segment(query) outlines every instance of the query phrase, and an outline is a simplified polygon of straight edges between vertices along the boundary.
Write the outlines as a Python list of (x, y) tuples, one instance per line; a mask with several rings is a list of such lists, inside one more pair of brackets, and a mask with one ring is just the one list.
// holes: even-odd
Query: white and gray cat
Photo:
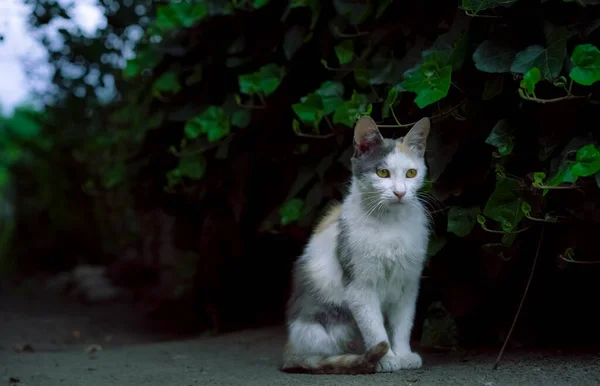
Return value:
[(349, 193), (341, 204), (335, 205), (316, 227), (302, 255), (295, 264), (293, 275), (293, 291), (287, 309), (288, 339), (285, 349), (282, 371), (324, 374), (349, 374), (383, 372), (420, 368), (422, 364), (421, 356), (411, 350), (410, 341), (421, 275), (426, 255), (429, 233), (429, 225), (426, 210), (419, 198), (418, 191), (423, 185), (426, 169), (424, 157), (426, 142), (430, 127), (430, 120), (425, 117), (415, 124), (406, 136), (397, 140), (384, 138), (372, 118), (364, 116), (357, 121), (354, 131), (354, 154), (352, 158), (352, 179)]

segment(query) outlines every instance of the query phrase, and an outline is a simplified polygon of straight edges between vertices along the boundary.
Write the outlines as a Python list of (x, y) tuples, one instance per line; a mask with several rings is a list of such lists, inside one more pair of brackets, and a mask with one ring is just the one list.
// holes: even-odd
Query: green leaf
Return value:
[(532, 209), (531, 205), (528, 203), (524, 201), (523, 200), (521, 207), (522, 212), (526, 215), (529, 215)]
[(259, 71), (254, 73), (241, 75), (239, 77), (239, 82), (240, 92), (246, 94), (250, 95), (259, 93), (265, 96), (268, 96), (274, 92), (279, 86), (284, 75), (283, 69), (274, 63), (270, 63), (260, 68)]
[(533, 184), (538, 186), (542, 186), (546, 177), (546, 174), (543, 172), (535, 172), (533, 175)]
[(452, 65), (447, 65), (440, 67), (439, 61), (444, 60), (441, 56), (433, 54), (425, 58), (424, 63), (415, 71), (411, 73), (400, 85), (408, 91), (415, 92), (417, 96), (414, 101), (417, 105), (421, 109), (443, 98), (447, 95), (451, 83)]
[(316, 93), (311, 93), (301, 99), (300, 102), (292, 105), (293, 110), (301, 121), (305, 124), (312, 127), (316, 128), (319, 124), (325, 114), (324, 109), (323, 101), (320, 95)]
[(486, 223), (486, 219), (485, 217), (481, 215), (477, 215), (476, 218), (477, 222), (481, 225), (484, 225)]
[(206, 160), (202, 154), (198, 154), (190, 156), (185, 156), (181, 158), (178, 167), (181, 176), (188, 177), (197, 180), (201, 179), (205, 175), (206, 167)]
[(4, 165), (0, 164), (0, 188), (7, 185), (10, 181), (10, 173), (8, 169)]
[(202, 64), (197, 64), (194, 68), (194, 70), (192, 74), (187, 77), (185, 82), (187, 86), (191, 85), (196, 84), (202, 81), (203, 79), (203, 68)]
[(377, 18), (381, 17), (390, 4), (391, 4), (392, 0), (380, 0), (376, 11), (376, 18)]
[(445, 245), (447, 241), (445, 237), (441, 236), (434, 236), (429, 239), (429, 241), (427, 251), (427, 256), (431, 257), (437, 255)]
[(581, 147), (577, 152), (576, 158), (576, 162), (571, 168), (571, 172), (575, 178), (580, 177), (585, 177), (593, 175), (600, 171), (600, 153), (598, 149), (595, 145), (591, 144)]
[(448, 214), (447, 231), (455, 234), (460, 237), (465, 237), (471, 233), (475, 225), (477, 217), (481, 211), (479, 206), (475, 206), (467, 208), (459, 207), (455, 206), (450, 208)]
[(284, 36), (283, 47), (284, 53), (287, 59), (287, 60), (291, 60), (294, 55), (298, 50), (304, 44), (304, 40), (306, 35), (306, 28), (300, 25), (294, 25), (286, 32)]
[(567, 41), (571, 36), (571, 32), (565, 27), (552, 28), (548, 34), (546, 40), (546, 48), (539, 45), (532, 45), (517, 54), (511, 66), (511, 71), (517, 73), (524, 74), (532, 68), (536, 67), (540, 69), (543, 79), (551, 82), (559, 76), (563, 66), (563, 63), (567, 53), (566, 48)]
[(283, 204), (280, 208), (279, 211), (280, 216), (282, 225), (287, 225), (294, 222), (299, 220), (303, 215), (303, 210), (304, 204), (303, 200), (299, 199), (291, 199)]
[(385, 104), (391, 107), (396, 101), (398, 96), (398, 91), (396, 87), (392, 87), (388, 92), (388, 93)]
[(186, 122), (184, 130), (187, 138), (194, 139), (205, 133), (209, 142), (214, 142), (228, 135), (230, 131), (230, 125), (229, 120), (223, 108), (218, 106), (210, 106), (201, 113)]
[(335, 9), (338, 14), (345, 17), (352, 25), (356, 25), (360, 24), (366, 20), (373, 10), (373, 6), (371, 1), (340, 0), (333, 0), (333, 4)]
[(240, 128), (244, 128), (248, 126), (251, 120), (251, 109), (241, 108), (233, 112), (231, 118), (231, 123), (232, 125)]
[(511, 68), (511, 64), (515, 58), (516, 52), (512, 47), (505, 42), (492, 40), (486, 40), (480, 44), (474, 52), (472, 57), (476, 68), (482, 72), (493, 73), (502, 73), (509, 72)]
[(521, 205), (522, 201), (518, 193), (520, 188), (519, 183), (513, 179), (499, 178), (497, 181), (495, 190), (490, 196), (485, 206), (483, 213), (486, 217), (490, 218), (500, 223), (504, 231), (509, 232), (515, 229), (524, 216), (521, 210)]
[(126, 176), (126, 168), (124, 163), (118, 163), (112, 167), (104, 174), (103, 179), (103, 184), (105, 188), (109, 189), (113, 188), (125, 180)]
[(360, 87), (364, 88), (368, 87), (370, 82), (369, 79), (369, 71), (364, 67), (358, 67), (354, 69), (354, 76), (355, 80)]
[(600, 81), (600, 50), (595, 46), (591, 44), (583, 44), (576, 46), (571, 56), (571, 61), (575, 67), (570, 71), (569, 76), (573, 81), (582, 85), (589, 86), (599, 81)]
[(346, 39), (339, 44), (334, 47), (336, 55), (340, 64), (343, 65), (352, 61), (354, 57), (354, 52), (353, 41), (350, 39)]
[(489, 100), (499, 95), (503, 92), (504, 82), (504, 76), (500, 74), (487, 79), (484, 86), (484, 90), (482, 94), (482, 100)]
[(471, 14), (476, 14), (481, 11), (498, 7), (509, 7), (520, 0), (462, 0), (461, 5), (463, 9)]
[(525, 73), (523, 79), (520, 83), (520, 87), (524, 89), (528, 94), (533, 95), (535, 91), (535, 87), (537, 83), (541, 80), (541, 72), (537, 67), (533, 67)]
[(192, 27), (196, 22), (201, 20), (208, 15), (208, 10), (206, 4), (200, 3), (177, 2), (173, 2), (166, 5), (158, 5), (156, 13), (156, 23), (158, 27), (164, 31), (184, 27)]
[(366, 113), (369, 109), (369, 100), (367, 95), (359, 93), (354, 89), (351, 99), (349, 101), (345, 101), (339, 108), (335, 110), (333, 117), (333, 123), (336, 124), (340, 123), (349, 127), (353, 127), (358, 115)]
[(344, 87), (342, 83), (337, 81), (327, 81), (322, 83), (320, 87), (316, 92), (322, 99), (323, 110), (323, 114), (326, 115), (333, 113), (339, 107), (344, 104), (343, 95), (344, 91)]
[(177, 73), (173, 71), (167, 71), (160, 76), (153, 84), (153, 88), (156, 93), (160, 94), (162, 92), (176, 94), (181, 88)]
[(270, 0), (253, 0), (253, 7), (256, 9), (262, 8), (268, 4)]

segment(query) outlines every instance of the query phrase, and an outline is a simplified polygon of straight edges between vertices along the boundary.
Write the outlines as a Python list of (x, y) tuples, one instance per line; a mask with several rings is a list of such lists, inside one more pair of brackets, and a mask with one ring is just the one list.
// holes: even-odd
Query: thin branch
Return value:
[(529, 229), (530, 227), (528, 226), (524, 228), (520, 229), (516, 231), (508, 231), (494, 230), (486, 227), (485, 224), (480, 224), (482, 229), (487, 232), (489, 233), (502, 234), (518, 234), (523, 232)]
[(600, 264), (600, 260), (591, 261), (575, 260), (570, 257), (566, 257), (562, 254), (558, 254), (559, 258), (566, 262), (570, 263), (579, 264)]
[(544, 227), (542, 226), (540, 237), (529, 277), (523, 294), (512, 324), (501, 349), (492, 368), (494, 370), (496, 370), (503, 355), (509, 340), (516, 325), (519, 316), (521, 311), (529, 289), (531, 283), (533, 278), (539, 255), (543, 239), (544, 233)]
[(362, 32), (357, 29), (357, 32), (352, 34), (348, 34), (341, 32), (339, 28), (335, 25), (333, 28), (334, 35), (335, 35), (340, 38), (355, 38), (368, 35), (370, 33), (368, 32)]
[(590, 95), (584, 96), (574, 95), (568, 94), (564, 96), (550, 99), (541, 99), (534, 96), (529, 96), (525, 94), (521, 88), (519, 88), (518, 91), (520, 97), (525, 100), (534, 102), (542, 104), (553, 103), (567, 100), (580, 99), (586, 99), (590, 97)]
[[(390, 105), (390, 111), (393, 117), (397, 124), (395, 125), (378, 125), (378, 127), (385, 128), (406, 128), (411, 127), (419, 121), (416, 121), (411, 123), (405, 124), (400, 123), (395, 114), (394, 110)], [(467, 102), (467, 99), (463, 99), (462, 101), (445, 112), (430, 117), (430, 120), (433, 120), (441, 118), (450, 114), (457, 109)]]
[(552, 220), (539, 218), (530, 216), (528, 213), (525, 213), (525, 217), (530, 220), (538, 222), (551, 223), (560, 223), (560, 221), (556, 220)]

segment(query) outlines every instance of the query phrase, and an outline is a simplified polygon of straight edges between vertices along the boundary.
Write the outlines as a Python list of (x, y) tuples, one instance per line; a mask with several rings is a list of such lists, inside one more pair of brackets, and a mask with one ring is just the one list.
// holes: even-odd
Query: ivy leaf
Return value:
[(352, 0), (333, 0), (333, 4), (335, 9), (338, 14), (345, 17), (352, 25), (356, 25), (360, 24), (370, 15), (373, 10), (372, 1), (364, 2)]
[(361, 115), (367, 113), (369, 110), (369, 100), (367, 95), (359, 93), (354, 89), (351, 99), (349, 101), (345, 101), (335, 112), (333, 116), (333, 123), (336, 124), (340, 123), (352, 128), (357, 119), (357, 115)]
[(177, 73), (173, 71), (167, 71), (160, 76), (153, 84), (153, 88), (155, 95), (159, 94), (162, 92), (170, 93), (174, 94), (178, 92), (181, 88)]
[(103, 177), (103, 184), (105, 188), (109, 189), (113, 188), (125, 180), (126, 176), (126, 168), (124, 163), (118, 163), (109, 169)]
[(297, 221), (303, 217), (303, 210), (304, 204), (303, 200), (299, 199), (292, 199), (287, 201), (280, 207), (279, 212), (280, 217), (282, 225), (287, 225), (296, 221)]
[(157, 7), (156, 15), (156, 23), (158, 27), (164, 31), (184, 27), (188, 28), (194, 25), (196, 22), (201, 20), (208, 15), (208, 10), (206, 4), (200, 3), (173, 2), (166, 5), (161, 5)]
[(520, 87), (524, 89), (528, 94), (534, 94), (536, 85), (541, 79), (541, 72), (537, 67), (533, 67), (525, 73), (523, 79), (520, 83)]
[(445, 237), (441, 236), (434, 236), (429, 239), (429, 241), (427, 249), (427, 256), (431, 257), (437, 255), (445, 245), (447, 241)]
[(485, 206), (483, 213), (486, 217), (490, 218), (500, 223), (504, 231), (509, 232), (515, 229), (524, 216), (521, 207), (522, 201), (518, 193), (520, 187), (518, 182), (512, 179), (502, 178), (498, 178), (496, 184), (495, 190), (490, 196)]
[(544, 172), (534, 172), (533, 177), (533, 185), (536, 186), (543, 186), (546, 175)]
[(498, 74), (486, 80), (484, 87), (484, 90), (482, 94), (482, 100), (488, 100), (492, 99), (497, 96), (503, 92), (504, 82), (504, 77), (502, 74)]
[(513, 138), (511, 135), (514, 130), (509, 124), (507, 119), (500, 119), (492, 129), (490, 133), (484, 143), (497, 147), (499, 156), (504, 156), (508, 155), (512, 152), (513, 148)]
[(427, 56), (423, 64), (416, 70), (410, 73), (406, 79), (400, 85), (408, 91), (415, 92), (417, 96), (414, 101), (417, 105), (421, 109), (443, 98), (447, 95), (451, 83), (452, 65), (440, 66), (440, 62), (444, 61), (444, 57), (434, 52)]
[(323, 110), (323, 114), (326, 115), (333, 113), (339, 107), (344, 104), (343, 95), (344, 91), (344, 87), (341, 82), (333, 81), (327, 81), (322, 83), (320, 87), (316, 92), (322, 99)]
[(284, 37), (283, 46), (284, 53), (287, 59), (291, 60), (294, 55), (298, 50), (303, 45), (306, 33), (305, 27), (298, 25), (294, 25), (287, 31)]
[(233, 112), (231, 118), (231, 123), (232, 125), (240, 128), (244, 128), (248, 126), (251, 120), (251, 109), (241, 108)]
[(209, 142), (214, 142), (228, 135), (230, 131), (230, 125), (229, 120), (223, 108), (218, 106), (210, 106), (201, 113), (187, 121), (184, 128), (185, 133), (188, 138), (193, 139), (197, 138), (202, 134), (206, 134)]
[(352, 61), (354, 56), (354, 52), (353, 41), (349, 39), (346, 39), (339, 44), (334, 47), (335, 49), (336, 55), (340, 64), (343, 65)]
[(520, 0), (462, 0), (461, 7), (466, 11), (472, 14), (476, 14), (481, 11), (502, 6), (503, 7), (509, 7)]
[(202, 154), (198, 154), (191, 156), (185, 156), (181, 158), (178, 167), (181, 176), (187, 177), (198, 180), (204, 176), (206, 169), (206, 161)]
[(472, 56), (476, 68), (482, 72), (493, 73), (502, 73), (509, 72), (511, 68), (511, 64), (515, 57), (516, 51), (505, 42), (492, 40), (486, 40), (477, 47)]
[(465, 237), (471, 233), (475, 225), (477, 217), (481, 211), (479, 206), (475, 206), (466, 208), (455, 206), (450, 208), (448, 214), (447, 231), (455, 234), (460, 237)]
[(575, 47), (570, 59), (574, 66), (574, 68), (570, 71), (569, 76), (572, 80), (582, 85), (589, 86), (600, 80), (600, 50), (595, 46), (591, 44), (582, 44)]
[(598, 149), (593, 144), (589, 144), (580, 148), (577, 152), (576, 158), (576, 162), (571, 168), (572, 173), (575, 178), (580, 177), (585, 177), (593, 175), (600, 171), (600, 153)]
[(253, 0), (253, 6), (255, 9), (259, 9), (265, 6), (269, 3), (270, 0)]
[(357, 67), (354, 71), (354, 76), (355, 80), (359, 86), (365, 88), (369, 85), (370, 81), (369, 80), (369, 74), (368, 70), (364, 67)]
[(376, 17), (377, 19), (382, 16), (385, 11), (391, 3), (393, 1), (391, 0), (380, 0), (376, 12)]
[(279, 86), (284, 75), (283, 69), (274, 63), (270, 63), (260, 68), (259, 71), (254, 73), (241, 75), (239, 77), (239, 82), (240, 92), (246, 94), (250, 95), (259, 93), (265, 96), (268, 96), (274, 92)]
[(323, 101), (320, 95), (316, 93), (311, 93), (306, 96), (301, 98), (300, 102), (292, 105), (293, 110), (301, 121), (305, 124), (312, 127), (316, 128), (319, 124), (325, 114), (324, 109)]
[(533, 45), (518, 53), (511, 65), (511, 71), (517, 73), (524, 74), (532, 68), (536, 67), (540, 69), (543, 79), (547, 80), (551, 82), (560, 75), (567, 52), (566, 49), (567, 40), (571, 37), (571, 32), (565, 27), (558, 27), (552, 29), (548, 34), (546, 39), (547, 43), (546, 49), (539, 45)]

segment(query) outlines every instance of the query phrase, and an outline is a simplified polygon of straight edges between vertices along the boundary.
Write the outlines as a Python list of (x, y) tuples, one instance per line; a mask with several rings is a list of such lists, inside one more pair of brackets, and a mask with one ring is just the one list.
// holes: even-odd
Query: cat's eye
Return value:
[(378, 169), (377, 168), (376, 173), (380, 178), (388, 178), (390, 175), (390, 173), (388, 169)]
[(406, 177), (409, 178), (414, 178), (417, 174), (417, 170), (415, 169), (408, 169), (406, 173)]

